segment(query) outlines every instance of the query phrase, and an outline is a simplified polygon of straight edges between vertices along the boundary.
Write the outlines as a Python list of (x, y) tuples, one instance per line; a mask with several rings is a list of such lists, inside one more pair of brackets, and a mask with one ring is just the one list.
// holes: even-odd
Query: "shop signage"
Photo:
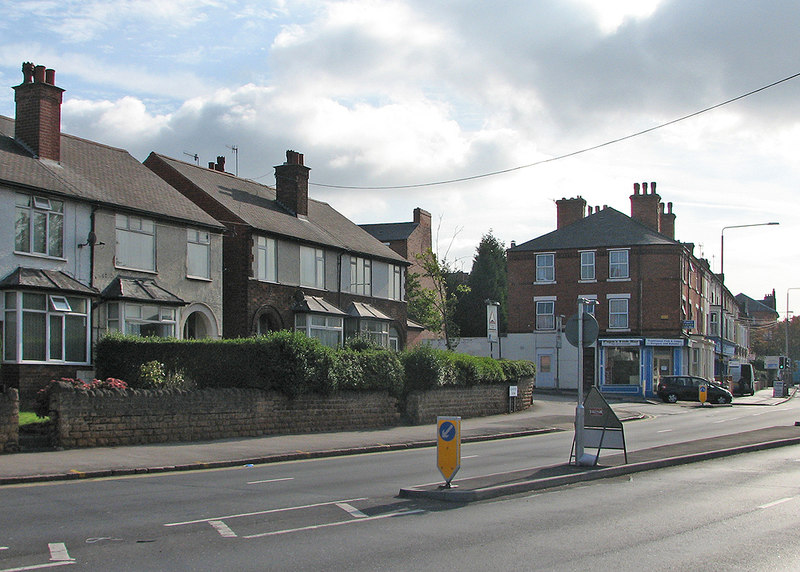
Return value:
[(641, 345), (641, 340), (637, 339), (602, 339), (601, 342), (603, 346), (612, 346), (637, 347)]
[(677, 347), (681, 347), (685, 345), (685, 339), (645, 339), (645, 346)]

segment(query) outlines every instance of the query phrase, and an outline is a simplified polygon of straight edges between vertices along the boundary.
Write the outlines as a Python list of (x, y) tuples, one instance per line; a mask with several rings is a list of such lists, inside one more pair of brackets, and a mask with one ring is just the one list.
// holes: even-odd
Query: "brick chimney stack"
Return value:
[(673, 240), (675, 239), (675, 222), (676, 216), (673, 212), (673, 203), (669, 202), (667, 205), (667, 212), (665, 212), (664, 203), (660, 203), (660, 232), (669, 238)]
[(286, 153), (287, 161), (283, 164), (275, 167), (277, 201), (297, 217), (308, 217), (308, 184), (310, 168), (303, 166), (304, 155), (288, 149)]
[(421, 241), (420, 252), (424, 252), (427, 250), (432, 248), (432, 218), (430, 212), (418, 207), (413, 210), (413, 222), (419, 225)]
[(577, 197), (568, 199), (564, 198), (556, 201), (557, 209), (557, 228), (559, 229), (584, 218), (587, 201), (579, 196)]
[(60, 161), (61, 112), (62, 96), (64, 90), (55, 86), (55, 71), (26, 61), (22, 66), (23, 83), (14, 87), (16, 107), (15, 128), (15, 138), (39, 158)]
[(642, 183), (642, 192), (640, 195), (640, 187), (639, 183), (634, 183), (634, 194), (630, 196), (631, 204), (631, 218), (647, 226), (657, 232), (661, 232), (660, 227), (660, 213), (659, 209), (660, 197), (656, 192), (656, 182), (650, 183), (651, 190), (648, 194), (648, 183)]

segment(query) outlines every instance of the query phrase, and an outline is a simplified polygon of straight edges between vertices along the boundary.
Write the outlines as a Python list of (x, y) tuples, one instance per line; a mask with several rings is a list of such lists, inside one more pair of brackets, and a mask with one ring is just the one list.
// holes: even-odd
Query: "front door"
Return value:
[(653, 359), (653, 385), (656, 389), (661, 377), (662, 376), (675, 374), (672, 370), (672, 349), (655, 349)]
[(555, 371), (556, 367), (555, 360), (555, 353), (553, 349), (537, 349), (536, 354), (536, 384), (540, 387), (544, 387), (555, 388)]

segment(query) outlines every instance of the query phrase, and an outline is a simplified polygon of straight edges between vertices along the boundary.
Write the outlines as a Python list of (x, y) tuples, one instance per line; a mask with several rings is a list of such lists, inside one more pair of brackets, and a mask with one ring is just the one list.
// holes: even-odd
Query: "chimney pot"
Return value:
[(208, 168), (212, 170), (215, 170), (215, 163), (213, 162), (209, 162), (208, 164)]
[(646, 195), (648, 194), (648, 184), (647, 182), (643, 182), (642, 184), (643, 194)]
[(32, 83), (33, 81), (34, 68), (34, 64), (30, 62), (24, 62), (22, 66), (22, 70), (24, 79), (23, 78), (23, 83)]
[(654, 194), (656, 194), (656, 182), (651, 182), (650, 184), (651, 192)]
[(34, 83), (45, 83), (45, 66), (41, 65), (34, 66)]
[(45, 83), (46, 83), (50, 85), (55, 85), (55, 70), (53, 69), (46, 69), (45, 72)]
[(640, 184), (638, 183), (634, 183), (633, 187), (634, 189), (634, 193), (638, 195), (640, 190)]

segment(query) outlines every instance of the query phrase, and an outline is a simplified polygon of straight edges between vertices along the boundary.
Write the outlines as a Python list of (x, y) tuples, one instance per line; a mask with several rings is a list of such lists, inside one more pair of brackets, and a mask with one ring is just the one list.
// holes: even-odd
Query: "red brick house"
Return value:
[(588, 307), (599, 323), (599, 340), (584, 351), (584, 385), (596, 384), (606, 394), (653, 395), (659, 375), (687, 373), (713, 378), (730, 358), (747, 355), (747, 328), (740, 322), (738, 305), (706, 261), (693, 255), (694, 245), (675, 240), (675, 215), (670, 202), (666, 208), (652, 186), (636, 184), (631, 198), (631, 217), (609, 207), (591, 209), (581, 197), (557, 200), (557, 230), (511, 248), (507, 251), (509, 284), (509, 337), (526, 349), (537, 364), (537, 386), (576, 387), (577, 351), (562, 338), (565, 320), (577, 313), (579, 297), (594, 302)]
[[(431, 214), (418, 207), (413, 210), (413, 220), (409, 222), (360, 224), (363, 229), (404, 258), (410, 263), (408, 273), (417, 274), (421, 287), (433, 290), (434, 286), (432, 279), (425, 277), (423, 268), (418, 257), (428, 251), (432, 250), (432, 235)], [(408, 325), (408, 344), (412, 345), (426, 339), (433, 339), (437, 336), (420, 325), (410, 321)]]
[(204, 168), (152, 152), (143, 164), (225, 226), (227, 230), (223, 237), (223, 291), (224, 337), (242, 337), (284, 329), (302, 331), (332, 347), (357, 334), (368, 337), (386, 347), (399, 348), (405, 347), (407, 335), (407, 313), (403, 294), (406, 260), (327, 204), (308, 198), (309, 168), (304, 165), (303, 154), (287, 150), (287, 162), (275, 167), (276, 187), (272, 188), (225, 172), (223, 157)]

